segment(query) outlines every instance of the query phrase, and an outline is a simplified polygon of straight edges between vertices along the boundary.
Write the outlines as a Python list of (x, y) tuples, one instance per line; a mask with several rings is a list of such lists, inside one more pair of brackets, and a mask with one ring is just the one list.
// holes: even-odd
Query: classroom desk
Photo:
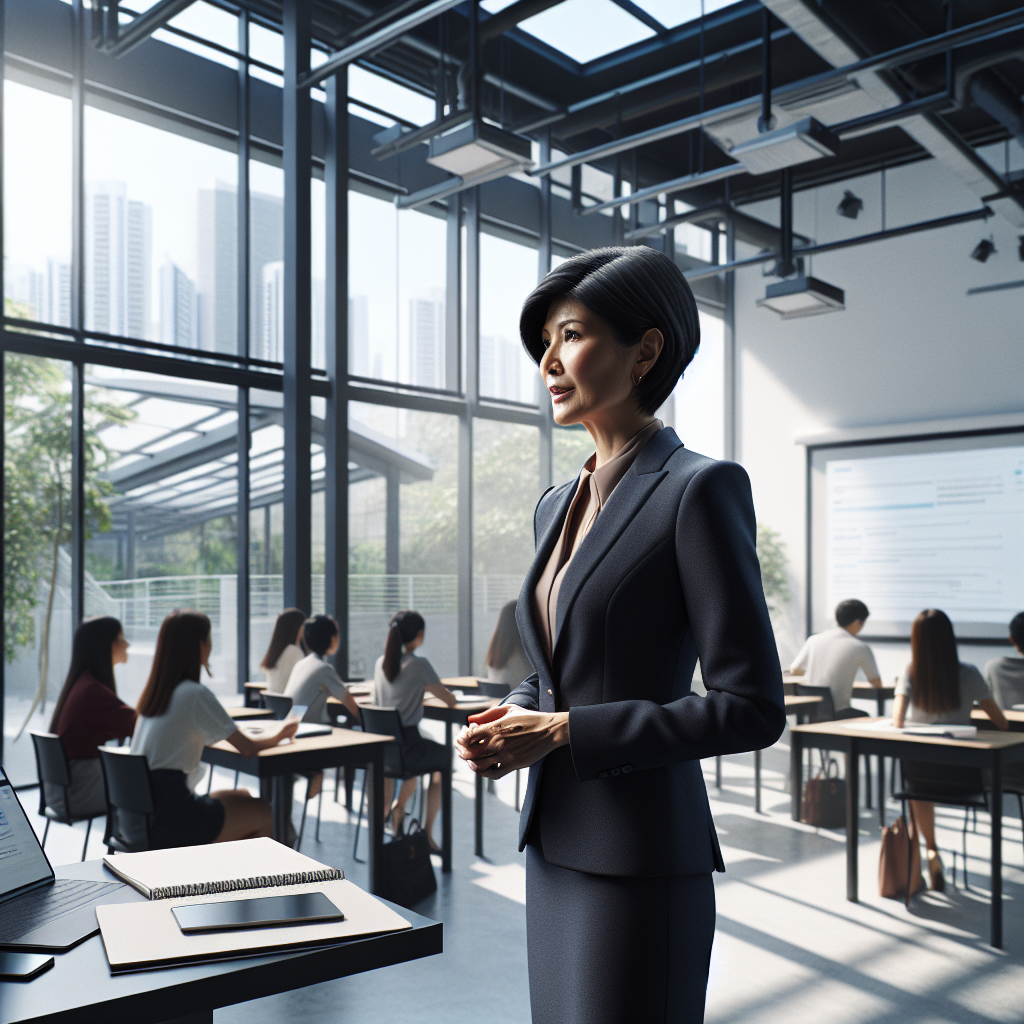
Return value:
[(461, 690), (470, 689), (477, 689), (479, 684), (478, 678), (469, 676), (471, 677), (451, 677), (441, 679), (441, 683), (450, 690), (461, 689)]
[(850, 767), (856, 765), (858, 756), (873, 754), (883, 757), (904, 757), (943, 764), (968, 765), (990, 770), (993, 813), (991, 817), (991, 884), (990, 945), (1002, 949), (1002, 839), (1003, 765), (1024, 763), (1024, 736), (1005, 732), (987, 732), (976, 741), (879, 732), (863, 727), (875, 719), (856, 719), (792, 727), (791, 735), (792, 818), (799, 821), (804, 747), (814, 747), (845, 753), (847, 762), (846, 787), (847, 880), (847, 900), (858, 901), (858, 850), (859, 828), (858, 797), (859, 773)]
[[(65, 953), (54, 955), (55, 966), (30, 981), (0, 981), (0, 1018), (7, 1024), (160, 1024), (212, 1024), (214, 1009), (436, 954), (442, 953), (442, 924), (393, 905), (393, 909), (413, 925), (411, 930), (358, 939), (301, 952), (278, 953), (232, 961), (111, 975), (101, 939), (98, 934)], [(119, 882), (98, 860), (55, 867), (57, 877)]]
[(245, 705), (225, 708), (231, 718), (237, 721), (245, 721), (263, 719), (273, 719), (273, 714), (270, 709), (259, 707)]
[[(1004, 710), (1003, 713), (1009, 723), (1009, 732), (1024, 732), (1024, 711)], [(988, 715), (980, 708), (973, 708), (971, 716), (973, 724), (977, 725), (980, 729), (991, 730), (995, 727)]]
[(268, 684), (263, 681), (249, 681), (244, 684), (244, 703), (246, 707), (262, 707), (261, 696), (262, 692), (268, 689)]
[(883, 686), (876, 688), (866, 682), (854, 682), (852, 698), (864, 700), (876, 700), (877, 717), (885, 717), (885, 702), (894, 698), (895, 692), (895, 686)]
[(202, 758), (204, 762), (259, 778), (261, 796), (269, 797), (273, 818), (273, 836), (284, 843), (292, 815), (293, 775), (349, 765), (365, 766), (369, 777), (369, 832), (371, 839), (371, 855), (369, 859), (370, 892), (380, 892), (383, 876), (383, 753), (385, 745), (395, 742), (393, 737), (333, 727), (331, 734), (298, 739), (259, 751), (255, 757), (246, 758), (226, 741), (205, 747)]
[[(792, 714), (796, 715), (798, 723), (808, 715), (811, 706), (822, 703), (822, 698), (818, 696), (805, 696), (785, 695), (784, 699), (787, 715)], [(755, 813), (761, 813), (761, 763), (762, 751), (759, 749), (754, 751), (755, 789)], [(716, 787), (721, 789), (721, 756), (716, 758)]]

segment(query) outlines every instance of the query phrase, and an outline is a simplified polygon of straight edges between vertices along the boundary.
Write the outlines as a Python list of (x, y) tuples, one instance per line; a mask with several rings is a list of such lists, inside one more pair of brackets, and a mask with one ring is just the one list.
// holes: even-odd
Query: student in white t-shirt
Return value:
[(302, 648), (303, 624), (307, 615), (299, 608), (287, 608), (277, 617), (270, 642), (260, 666), (263, 670), (269, 693), (284, 694), (293, 668), (306, 655)]
[[(200, 760), (205, 746), (226, 739), (247, 758), (296, 734), (298, 720), (286, 720), (273, 735), (255, 741), (241, 732), (213, 693), (199, 682), (202, 667), (209, 673), (209, 659), (212, 649), (211, 624), (205, 613), (178, 609), (166, 617), (161, 626), (149, 679), (137, 705), (138, 717), (130, 752), (147, 757), (155, 808), (149, 827), (148, 842), (154, 849), (271, 836), (271, 814), (269, 804), (243, 790), (223, 790), (201, 797), (194, 790), (206, 771)], [(140, 815), (118, 812), (119, 826), (129, 841), (139, 843), (147, 839), (145, 819)]]
[(852, 689), (858, 670), (862, 671), (870, 684), (876, 688), (881, 687), (882, 683), (871, 648), (856, 636), (863, 628), (869, 614), (867, 606), (861, 601), (853, 599), (840, 602), (835, 611), (837, 626), (808, 638), (788, 670), (795, 675), (806, 675), (808, 685), (828, 687), (831, 692), (836, 718), (858, 717), (865, 714), (851, 707)]

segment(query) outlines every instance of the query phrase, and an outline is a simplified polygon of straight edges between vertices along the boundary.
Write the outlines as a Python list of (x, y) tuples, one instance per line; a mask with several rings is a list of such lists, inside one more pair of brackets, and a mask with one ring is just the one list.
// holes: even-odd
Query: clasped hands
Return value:
[(456, 739), (457, 752), (475, 773), (490, 779), (499, 779), (516, 770), (529, 767), (557, 748), (569, 743), (569, 712), (547, 713), (528, 710), (515, 705), (501, 705), (469, 717), (468, 724)]

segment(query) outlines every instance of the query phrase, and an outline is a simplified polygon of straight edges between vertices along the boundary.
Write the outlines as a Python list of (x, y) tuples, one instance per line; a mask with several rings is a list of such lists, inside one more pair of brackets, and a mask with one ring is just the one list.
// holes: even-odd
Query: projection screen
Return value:
[(834, 625), (833, 607), (842, 599), (860, 598), (871, 612), (863, 637), (908, 639), (911, 622), (922, 609), (936, 606), (951, 616), (959, 640), (1005, 639), (1010, 618), (1024, 608), (1024, 430), (808, 448), (810, 511), (810, 627), (814, 633)]

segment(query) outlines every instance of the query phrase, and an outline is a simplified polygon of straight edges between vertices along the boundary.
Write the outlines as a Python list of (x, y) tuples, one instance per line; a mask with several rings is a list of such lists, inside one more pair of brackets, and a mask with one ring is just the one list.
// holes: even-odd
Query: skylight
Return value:
[(654, 31), (610, 0), (566, 0), (562, 3), (520, 23), (520, 28), (580, 63), (584, 64), (656, 35)]
[[(702, 0), (633, 0), (636, 5), (655, 18), (667, 28), (673, 28), (693, 20), (699, 19), (702, 13)], [(708, 15), (733, 4), (737, 0), (703, 0), (703, 14)]]

